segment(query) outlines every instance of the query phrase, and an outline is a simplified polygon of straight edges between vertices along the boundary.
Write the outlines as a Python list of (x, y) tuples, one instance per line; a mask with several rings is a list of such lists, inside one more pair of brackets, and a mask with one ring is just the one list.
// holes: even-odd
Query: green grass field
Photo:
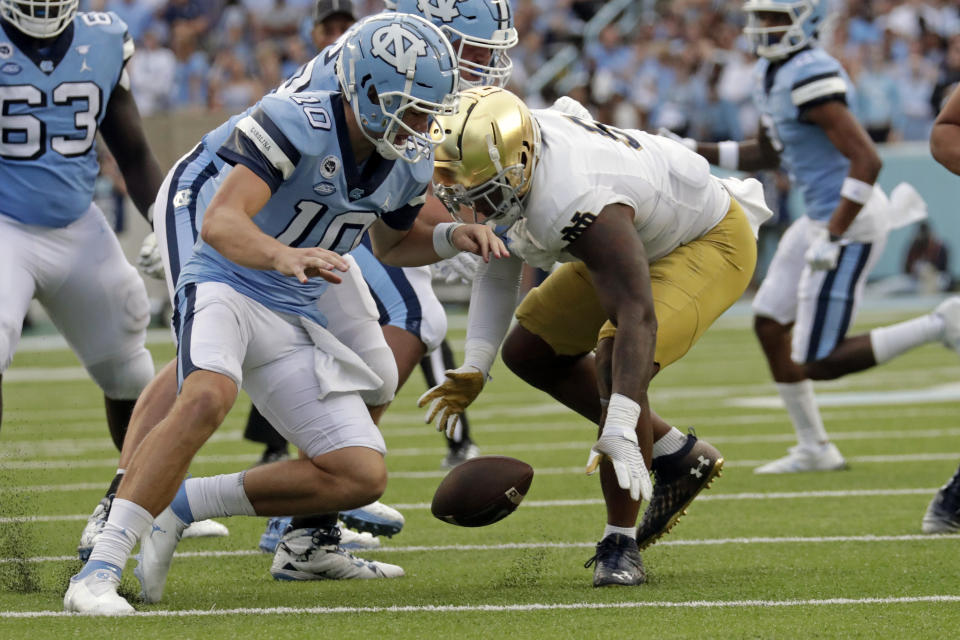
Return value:
[[(817, 387), (828, 429), (852, 466), (849, 471), (769, 477), (753, 475), (753, 466), (782, 455), (795, 439), (743, 312), (723, 318), (681, 362), (654, 379), (651, 398), (658, 412), (681, 428), (692, 426), (726, 455), (724, 474), (692, 507), (673, 532), (643, 554), (650, 582), (640, 587), (593, 589), (590, 570), (583, 568), (605, 524), (598, 479), (582, 474), (595, 429), (547, 397), (527, 387), (498, 364), (492, 381), (469, 414), (483, 453), (511, 455), (530, 462), (538, 472), (524, 504), (506, 520), (486, 528), (463, 530), (431, 518), (429, 508), (445, 446), (414, 405), (424, 386), (416, 372), (383, 421), (391, 479), (383, 501), (401, 509), (408, 520), (404, 531), (367, 556), (402, 565), (408, 575), (392, 581), (277, 583), (268, 574), (270, 557), (255, 551), (265, 518), (228, 518), (229, 538), (183, 541), (170, 574), (164, 603), (137, 606), (138, 615), (123, 619), (94, 619), (62, 614), (62, 597), (69, 576), (80, 566), (73, 553), (83, 524), (114, 473), (116, 458), (104, 422), (101, 396), (69, 351), (24, 345), (4, 380), (4, 413), (0, 441), (0, 638), (268, 638), (272, 637), (475, 638), (847, 638), (945, 638), (960, 625), (960, 536), (923, 536), (919, 520), (934, 492), (954, 471), (960, 458), (960, 360), (940, 346), (926, 346), (876, 370)], [(244, 396), (192, 466), (194, 476), (236, 471), (255, 461), (260, 448), (240, 438), (249, 402)], [(864, 314), (857, 330), (911, 314), (887, 311)], [(127, 595), (139, 592), (130, 562), (122, 585)], [(170, 344), (150, 346), (158, 363), (173, 355)], [(461, 329), (451, 332), (455, 344), (463, 343)]]

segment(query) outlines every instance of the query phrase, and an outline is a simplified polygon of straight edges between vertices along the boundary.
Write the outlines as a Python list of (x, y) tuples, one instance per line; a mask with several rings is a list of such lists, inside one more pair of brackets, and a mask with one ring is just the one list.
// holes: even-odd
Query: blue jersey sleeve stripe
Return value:
[(276, 192), (283, 180), (283, 176), (261, 152), (249, 138), (235, 129), (217, 152), (217, 155), (232, 165), (242, 164), (248, 168), (267, 183), (272, 193)]
[(292, 163), (294, 167), (299, 164), (301, 155), (297, 148), (274, 122), (262, 109), (258, 108), (253, 111), (249, 116), (262, 127), (262, 128), (277, 145), (282, 152)]

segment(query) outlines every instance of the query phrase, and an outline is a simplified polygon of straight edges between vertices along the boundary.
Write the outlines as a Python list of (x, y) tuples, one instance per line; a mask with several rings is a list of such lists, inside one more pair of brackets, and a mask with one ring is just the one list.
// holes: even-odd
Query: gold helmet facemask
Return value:
[(463, 220), (462, 208), (473, 209), (473, 222), (478, 220), (479, 211), (491, 225), (511, 225), (519, 216), (529, 192), (540, 146), (539, 127), (522, 101), (510, 92), (493, 86), (469, 89), (461, 94), (461, 107), (458, 115), (438, 118), (434, 133), (435, 138), (446, 137), (435, 150), (434, 193), (456, 219)]

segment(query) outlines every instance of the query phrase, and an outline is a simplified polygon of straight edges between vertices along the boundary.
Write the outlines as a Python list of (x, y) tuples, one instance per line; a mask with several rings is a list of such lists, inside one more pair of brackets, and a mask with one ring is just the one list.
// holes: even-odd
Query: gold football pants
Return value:
[[(731, 198), (731, 205), (724, 219), (702, 237), (678, 248), (649, 266), (653, 298), (658, 325), (655, 361), (663, 368), (682, 357), (710, 325), (743, 294), (752, 277), (757, 257), (756, 242), (743, 209)], [(616, 336), (616, 328), (609, 320), (596, 295), (589, 271), (582, 262), (565, 263), (550, 275), (541, 285), (530, 291), (516, 311), (516, 316), (521, 326), (544, 340), (560, 355), (575, 355), (592, 351), (600, 339)]]

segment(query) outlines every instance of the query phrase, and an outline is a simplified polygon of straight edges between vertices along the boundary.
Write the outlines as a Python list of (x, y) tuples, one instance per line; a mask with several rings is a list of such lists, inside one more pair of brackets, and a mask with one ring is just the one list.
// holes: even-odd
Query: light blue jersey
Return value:
[[(342, 94), (334, 92), (321, 91), (283, 94), (276, 93), (264, 97), (250, 113), (240, 118), (217, 153), (227, 165), (195, 193), (197, 210), (202, 213), (234, 164), (243, 164), (269, 185), (273, 195), (252, 221), (264, 232), (291, 247), (322, 247), (343, 254), (356, 247), (365, 231), (379, 218), (394, 229), (409, 230), (425, 199), (425, 190), (432, 176), (433, 158), (416, 163), (387, 161), (374, 152), (360, 168), (354, 159), (346, 125)], [(221, 282), (276, 311), (303, 315), (325, 326), (326, 321), (314, 304), (328, 284), (318, 277), (305, 284), (276, 272), (246, 268), (233, 263), (199, 239), (177, 282), (178, 293), (188, 284), (208, 281)]]
[(780, 152), (783, 165), (789, 172), (793, 183), (800, 188), (805, 203), (807, 216), (815, 220), (828, 220), (839, 202), (842, 183), (849, 171), (849, 161), (837, 150), (821, 127), (804, 121), (804, 110), (830, 100), (841, 100), (849, 104), (854, 96), (852, 83), (839, 62), (820, 48), (810, 48), (799, 52), (784, 62), (776, 63), (763, 58), (759, 60), (754, 71), (754, 100), (761, 114), (761, 121), (775, 148)]
[(125, 65), (135, 49), (126, 25), (112, 13), (79, 13), (68, 27), (48, 46), (40, 48), (41, 41), (28, 37), (0, 18), (0, 127), (0, 213), (27, 224), (49, 227), (63, 227), (75, 221), (89, 208), (98, 171), (95, 137), (113, 91), (121, 79)]

